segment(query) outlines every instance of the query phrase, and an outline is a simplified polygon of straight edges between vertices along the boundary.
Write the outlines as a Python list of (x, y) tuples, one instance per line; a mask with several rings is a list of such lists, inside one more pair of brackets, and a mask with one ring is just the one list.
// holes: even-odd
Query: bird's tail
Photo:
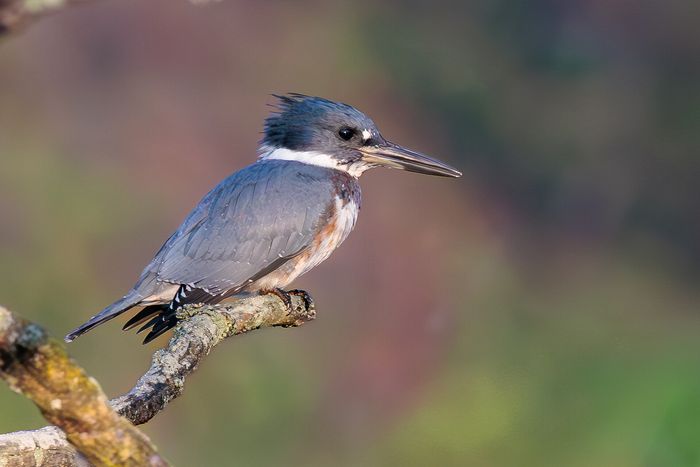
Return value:
[(137, 305), (143, 299), (142, 295), (134, 290), (132, 290), (124, 296), (124, 297), (105, 308), (86, 322), (65, 336), (65, 342), (70, 342), (81, 335), (95, 327), (119, 315)]

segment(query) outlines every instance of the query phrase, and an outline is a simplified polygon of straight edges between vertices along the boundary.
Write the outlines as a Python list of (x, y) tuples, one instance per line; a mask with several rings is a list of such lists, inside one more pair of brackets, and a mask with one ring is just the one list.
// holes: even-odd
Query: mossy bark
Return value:
[(110, 405), (107, 398), (95, 379), (88, 376), (67, 354), (61, 343), (48, 337), (40, 326), (17, 317), (0, 306), (0, 375), (14, 391), (27, 397), (34, 402), (48, 421), (61, 429), (70, 443), (94, 465), (151, 466), (163, 466), (167, 464), (157, 453), (151, 441), (126, 419), (117, 414)]
[[(85, 374), (67, 355), (61, 343), (47, 337), (42, 328), (16, 317), (0, 306), (0, 375), (13, 389), (34, 401), (48, 420), (66, 432), (65, 438), (55, 427), (46, 427), (38, 430), (0, 435), (0, 466), (25, 465), (82, 465), (73, 445), (95, 465), (165, 465), (147, 438), (131, 424), (145, 423), (166, 407), (170, 401), (182, 394), (186, 377), (193, 372), (214, 347), (229, 337), (267, 327), (295, 327), (314, 319), (316, 314), (313, 304), (305, 293), (291, 295), (291, 308), (274, 294), (247, 296), (227, 305), (205, 306), (189, 306), (179, 312), (180, 322), (166, 347), (154, 353), (150, 369), (127, 394), (108, 402), (96, 381)], [(72, 462), (64, 463), (72, 457)]]
[(295, 295), (291, 297), (292, 308), (288, 308), (275, 294), (250, 296), (226, 305), (205, 306), (199, 305), (186, 307), (178, 313), (182, 320), (175, 330), (167, 347), (154, 353), (150, 369), (128, 393), (110, 401), (115, 410), (136, 424), (146, 423), (171, 401), (183, 392), (185, 378), (197, 369), (200, 361), (210, 353), (212, 349), (225, 338), (265, 327), (295, 327), (315, 318), (315, 310), (312, 303), (307, 303), (302, 296)]

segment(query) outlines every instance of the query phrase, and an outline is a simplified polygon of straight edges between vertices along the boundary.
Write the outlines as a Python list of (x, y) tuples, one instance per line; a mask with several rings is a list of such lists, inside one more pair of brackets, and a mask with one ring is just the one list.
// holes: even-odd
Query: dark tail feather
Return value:
[(154, 305), (147, 306), (140, 311), (126, 322), (122, 329), (125, 331), (127, 331), (132, 329), (143, 322), (150, 317), (155, 314), (159, 314), (163, 311), (168, 308), (169, 304), (160, 304)]
[(142, 344), (147, 344), (158, 337), (162, 334), (176, 326), (178, 322), (176, 314), (177, 309), (171, 306), (167, 306), (161, 309), (163, 310), (158, 315), (154, 317), (141, 327), (136, 333), (140, 333), (149, 328), (152, 328), (145, 338)]
[(139, 294), (132, 290), (126, 296), (110, 305), (104, 309), (99, 313), (77, 328), (69, 333), (64, 339), (66, 342), (70, 342), (79, 336), (99, 325), (117, 316), (138, 304), (143, 297)]
[[(138, 334), (149, 328), (151, 329), (144, 339), (143, 344), (146, 344), (150, 342), (177, 325), (178, 321), (176, 314), (177, 310), (185, 303), (192, 303), (212, 299), (211, 295), (201, 289), (193, 289), (186, 285), (181, 285), (170, 304), (162, 306), (158, 309), (154, 307), (148, 307), (142, 311), (133, 323), (135, 325), (144, 321), (150, 316), (157, 313), (159, 313), (144, 324), (138, 331)], [(153, 310), (146, 312), (148, 308), (153, 308)]]

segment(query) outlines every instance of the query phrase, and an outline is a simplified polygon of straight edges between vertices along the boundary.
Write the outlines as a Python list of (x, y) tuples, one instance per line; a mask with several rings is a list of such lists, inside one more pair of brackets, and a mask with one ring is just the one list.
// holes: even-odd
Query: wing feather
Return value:
[(171, 283), (190, 284), (214, 294), (219, 294), (244, 286), (247, 281), (273, 266), (277, 267), (309, 246), (335, 197), (332, 180), (327, 169), (289, 161), (260, 161), (236, 173), (218, 185), (205, 197), (161, 250), (152, 263), (158, 280)]

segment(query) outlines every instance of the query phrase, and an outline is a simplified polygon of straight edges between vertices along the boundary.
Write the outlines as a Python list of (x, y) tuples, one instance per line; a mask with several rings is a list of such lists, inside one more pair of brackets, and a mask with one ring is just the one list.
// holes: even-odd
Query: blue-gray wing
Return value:
[(332, 179), (326, 169), (296, 162), (271, 160), (258, 162), (230, 176), (207, 194), (182, 225), (162, 247), (145, 273), (155, 274), (157, 281), (190, 285), (216, 295), (243, 287), (248, 281), (258, 279), (261, 273), (277, 267), (301, 252), (310, 245), (334, 201), (335, 196)]

